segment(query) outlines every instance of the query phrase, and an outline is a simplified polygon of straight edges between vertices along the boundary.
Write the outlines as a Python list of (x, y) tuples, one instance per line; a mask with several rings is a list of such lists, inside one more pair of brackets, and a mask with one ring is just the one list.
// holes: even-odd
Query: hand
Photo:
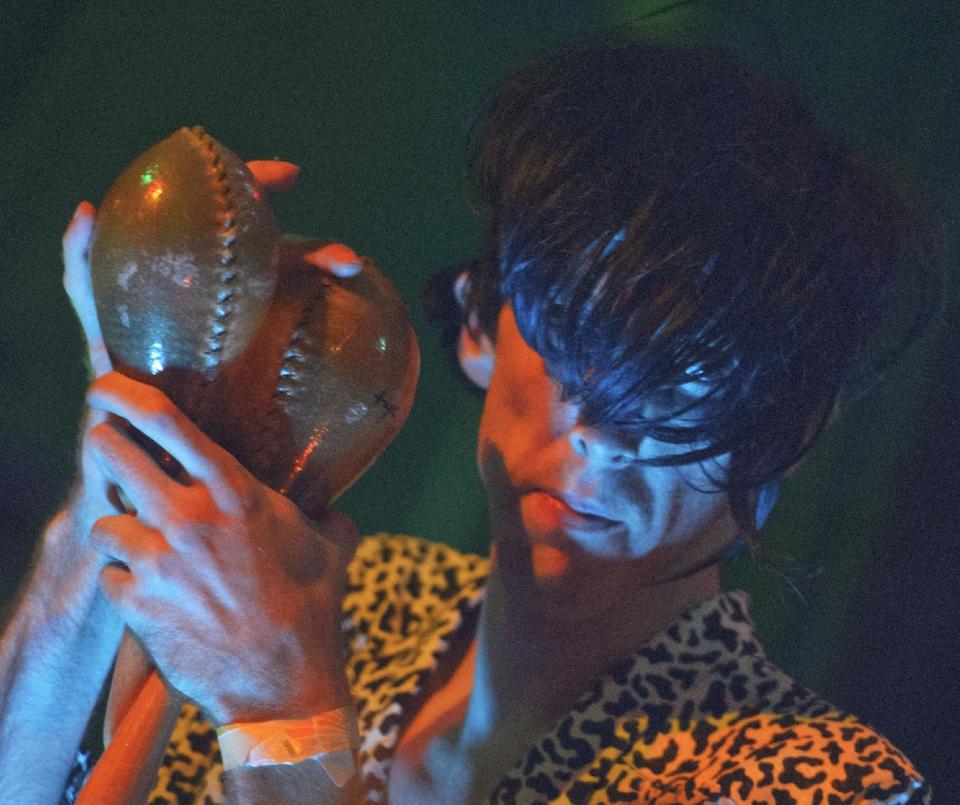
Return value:
[[(329, 243), (313, 251), (296, 257), (341, 278), (356, 276), (362, 269), (362, 259), (348, 246), (338, 243)], [(255, 175), (260, 191), (284, 191), (291, 188), (299, 175), (299, 167), (291, 163), (275, 160), (247, 161), (247, 167)]]
[[(62, 239), (64, 271), (63, 284), (80, 323), (87, 345), (87, 356), (92, 377), (99, 377), (111, 371), (111, 361), (102, 337), (94, 300), (88, 255), (94, 226), (95, 208), (85, 200), (78, 206)], [(86, 458), (88, 452), (84, 447), (91, 429), (104, 422), (107, 417), (99, 412), (88, 411), (82, 426), (79, 480), (72, 493), (67, 510), (77, 539), (71, 547), (80, 548), (84, 557), (89, 558), (89, 544), (86, 538), (94, 522), (101, 517), (122, 513), (124, 508), (115, 490), (97, 466)]]
[[(357, 544), (356, 530), (347, 518), (330, 510), (311, 523), (292, 502), (259, 483), (232, 456), (209, 439), (157, 389), (110, 372), (93, 383), (87, 398), (92, 409), (113, 417), (92, 428), (84, 444), (84, 457), (112, 484), (122, 489), (136, 511), (102, 517), (93, 524), (89, 537), (105, 561), (100, 577), (101, 587), (122, 618), (142, 640), (168, 682), (202, 706), (215, 723), (303, 717), (348, 703), (350, 698), (344, 675), (339, 625), (346, 566)], [(184, 469), (178, 479), (170, 478), (129, 436), (122, 418), (171, 454)]]
[[(94, 523), (103, 517), (118, 516), (126, 513), (126, 507), (121, 501), (116, 488), (91, 457), (93, 451), (88, 444), (90, 432), (111, 419), (110, 415), (91, 407), (84, 422), (80, 456), (80, 479), (74, 490), (66, 512), (74, 537), (66, 547), (67, 564), (91, 569), (90, 582), (96, 590), (96, 573), (107, 558), (95, 551), (91, 551), (88, 538)], [(95, 208), (87, 201), (78, 206), (70, 225), (63, 236), (64, 286), (80, 322), (87, 344), (89, 366), (93, 378), (99, 378), (111, 371), (111, 362), (103, 340), (96, 312), (88, 255), (95, 224)], [(361, 261), (353, 251), (341, 244), (331, 244), (305, 255), (301, 251), (295, 257), (338, 276), (352, 276), (361, 269)], [(248, 162), (261, 191), (285, 191), (294, 185), (300, 169), (291, 163), (276, 161)]]

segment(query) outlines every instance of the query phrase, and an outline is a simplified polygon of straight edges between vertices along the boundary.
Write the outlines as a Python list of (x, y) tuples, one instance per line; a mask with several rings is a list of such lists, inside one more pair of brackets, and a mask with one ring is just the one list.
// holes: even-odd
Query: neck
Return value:
[[(478, 629), (473, 685), (460, 741), (465, 746), (480, 746), (492, 740), (495, 727), (498, 743), (506, 731), (527, 743), (572, 707), (615, 661), (629, 655), (675, 621), (681, 613), (720, 593), (719, 571), (716, 564), (673, 581), (648, 584), (638, 583), (638, 576), (628, 568), (613, 566), (601, 569), (594, 579), (604, 582), (585, 589), (567, 590), (565, 584), (549, 585), (544, 589), (518, 585), (502, 561), (496, 559)], [(572, 614), (567, 605), (579, 596), (580, 600), (590, 599), (590, 606), (580, 606)]]

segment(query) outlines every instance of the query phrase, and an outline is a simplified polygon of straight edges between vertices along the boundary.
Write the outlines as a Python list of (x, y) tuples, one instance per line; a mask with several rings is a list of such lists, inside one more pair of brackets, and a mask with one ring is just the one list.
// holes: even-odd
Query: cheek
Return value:
[[(726, 493), (712, 491), (715, 487), (710, 474), (695, 466), (678, 467), (658, 467), (649, 469), (645, 480), (649, 486), (652, 503), (652, 516), (665, 542), (678, 542), (698, 535), (706, 529), (711, 527), (727, 514), (729, 510)], [(715, 470), (720, 473), (719, 465)]]
[(523, 452), (549, 441), (554, 417), (549, 385), (533, 375), (512, 371), (508, 368), (495, 374), (485, 400), (480, 429), (481, 441), (488, 441), (500, 447), (505, 454)]
[(490, 473), (489, 466), (492, 461), (501, 466), (514, 463), (514, 457), (522, 437), (522, 432), (526, 419), (525, 408), (521, 396), (501, 384), (495, 382), (490, 385), (485, 400), (479, 428), (477, 450), (477, 462), (481, 477), (488, 486), (499, 478), (499, 473)]

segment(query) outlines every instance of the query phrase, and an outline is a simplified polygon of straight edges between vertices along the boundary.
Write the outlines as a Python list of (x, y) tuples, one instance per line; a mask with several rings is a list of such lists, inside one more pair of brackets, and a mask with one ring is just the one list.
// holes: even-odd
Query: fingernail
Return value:
[(77, 219), (81, 214), (91, 214), (93, 210), (93, 205), (88, 201), (84, 200), (79, 203), (75, 209), (71, 219), (72, 222)]
[(362, 260), (351, 247), (338, 243), (332, 243), (304, 256), (304, 259), (320, 268), (329, 270), (338, 276), (345, 277), (354, 276), (362, 270)]

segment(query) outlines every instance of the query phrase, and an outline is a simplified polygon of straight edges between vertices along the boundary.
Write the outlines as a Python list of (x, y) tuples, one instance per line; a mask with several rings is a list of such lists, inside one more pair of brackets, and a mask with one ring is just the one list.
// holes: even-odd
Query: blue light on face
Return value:
[(155, 375), (164, 370), (164, 356), (162, 344), (158, 342), (154, 342), (150, 347), (148, 351), (148, 364), (150, 373)]

